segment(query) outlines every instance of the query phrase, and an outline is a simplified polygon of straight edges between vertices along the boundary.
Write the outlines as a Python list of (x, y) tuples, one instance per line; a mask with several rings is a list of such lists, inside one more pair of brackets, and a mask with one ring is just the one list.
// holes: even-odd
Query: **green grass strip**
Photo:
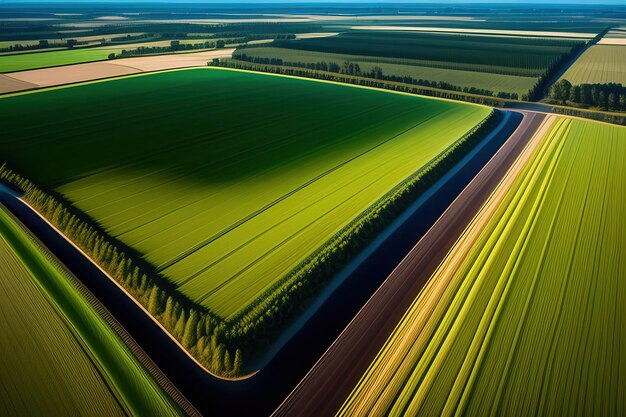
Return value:
[(145, 369), (133, 355), (121, 339), (107, 324), (70, 281), (68, 276), (49, 255), (45, 254), (40, 248), (6, 212), (0, 210), (0, 232), (3, 238), (31, 273), (36, 282), (42, 287), (58, 307), (72, 329), (84, 343), (103, 376), (108, 379), (120, 402), (132, 416), (173, 416), (182, 414), (178, 409), (150, 376)]

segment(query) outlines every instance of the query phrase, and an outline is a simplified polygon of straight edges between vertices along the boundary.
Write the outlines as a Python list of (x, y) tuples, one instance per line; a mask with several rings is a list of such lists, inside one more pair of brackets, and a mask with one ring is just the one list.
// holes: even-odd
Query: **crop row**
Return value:
[(538, 77), (563, 55), (568, 53), (579, 41), (552, 41), (523, 38), (502, 38), (496, 37), (423, 34), (419, 36), (403, 34), (393, 34), (382, 32), (355, 33), (351, 32), (332, 37), (305, 39), (293, 41), (285, 40), (274, 41), (271, 45), (282, 48), (332, 53), (418, 60), (435, 65), (441, 63), (456, 64), (452, 69), (465, 69), (463, 65), (477, 65), (496, 68), (500, 67), (509, 69), (507, 73), (513, 75)]
[(341, 409), (338, 415), (582, 415), (618, 415), (626, 406), (626, 386), (621, 376), (626, 372), (623, 317), (625, 313), (626, 284), (622, 278), (626, 273), (625, 249), (626, 223), (623, 218), (626, 202), (622, 181), (626, 167), (626, 128), (561, 118), (543, 136), (539, 135), (512, 169), (430, 279)]
[(180, 415), (180, 412), (150, 376), (130, 350), (90, 303), (82, 295), (66, 274), (47, 253), (43, 252), (38, 246), (2, 208), (0, 212), (0, 274), (3, 279), (0, 294), (0, 315), (2, 319), (3, 339), (0, 345), (3, 356), (3, 370), (0, 376), (0, 400), (7, 415), (82, 415), (95, 413), (110, 415)]
[(626, 45), (594, 45), (584, 52), (568, 70), (563, 75), (560, 79), (566, 79), (574, 85), (602, 83), (620, 83), (626, 86)]

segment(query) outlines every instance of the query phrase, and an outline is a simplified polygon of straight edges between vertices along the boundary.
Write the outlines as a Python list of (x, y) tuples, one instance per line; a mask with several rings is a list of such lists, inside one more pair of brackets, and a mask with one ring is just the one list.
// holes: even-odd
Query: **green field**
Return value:
[(82, 48), (15, 54), (0, 56), (0, 72), (4, 73), (9, 72), (73, 64), (104, 60), (108, 59), (108, 55), (111, 53), (119, 54), (123, 48), (119, 46), (109, 46), (111, 47)]
[(620, 83), (626, 86), (626, 45), (594, 45), (585, 51), (564, 74), (560, 79), (565, 79), (574, 85), (584, 84), (605, 83)]
[[(51, 51), (39, 51), (27, 53), (19, 53), (0, 56), (0, 72), (4, 73), (16, 71), (82, 63), (107, 60), (110, 53), (118, 55), (124, 50), (133, 50), (142, 47), (169, 47), (171, 43), (170, 39), (165, 41), (145, 42), (135, 42), (127, 44), (120, 44), (98, 47), (66, 49)], [(184, 45), (189, 44), (203, 43), (209, 39), (194, 39), (192, 40), (181, 40), (180, 43)], [(199, 51), (202, 49), (192, 50)]]
[(620, 415), (626, 407), (626, 351), (624, 322), (626, 289), (625, 221), (626, 199), (623, 180), (626, 169), (626, 128), (576, 120), (559, 118), (499, 199), (495, 198), (473, 221), (415, 301), (344, 405), (338, 415), (427, 415), (525, 416), (530, 415), (562, 416)]
[(479, 67), (467, 65), (467, 70), (454, 69), (456, 64), (433, 66), (433, 63), (416, 60), (339, 54), (272, 47), (259, 47), (238, 50), (238, 54), (244, 53), (254, 57), (274, 59), (279, 58), (286, 62), (316, 63), (321, 62), (334, 62), (340, 65), (346, 60), (359, 65), (362, 72), (371, 72), (374, 67), (380, 67), (384, 74), (403, 77), (409, 76), (417, 80), (442, 81), (456, 86), (481, 89), (488, 89), (496, 92), (512, 92), (521, 95), (528, 92), (535, 84), (537, 80), (533, 77), (491, 73), (473, 69), (480, 69)]
[[(211, 69), (196, 69), (143, 76), (3, 98), (0, 119), (6, 133), (0, 141), (9, 164), (44, 186), (55, 189), (98, 222), (113, 236), (140, 252), (156, 269), (172, 281), (183, 294), (227, 319), (272, 293), (274, 286), (312, 253), (388, 191), (421, 168), (489, 114), (489, 108), (326, 83), (257, 74)], [(23, 122), (36, 108), (38, 118), (26, 126)]]
[(181, 414), (156, 384), (122, 341), (91, 306), (60, 268), (43, 252), (6, 213), (0, 205), (0, 274), (2, 281), (0, 288), (0, 323), (3, 333), (0, 343), (2, 358), (2, 371), (0, 375), (0, 401), (3, 415), (93, 415), (122, 416), (126, 415), (161, 416)]
[(292, 40), (275, 40), (272, 46), (294, 49), (332, 53), (418, 60), (424, 61), (424, 66), (432, 65), (436, 67), (443, 63), (452, 66), (448, 68), (465, 70), (470, 69), (487, 72), (530, 77), (538, 77), (562, 55), (568, 52), (581, 41), (559, 39), (463, 35), (453, 34), (362, 31), (345, 33), (333, 37)]

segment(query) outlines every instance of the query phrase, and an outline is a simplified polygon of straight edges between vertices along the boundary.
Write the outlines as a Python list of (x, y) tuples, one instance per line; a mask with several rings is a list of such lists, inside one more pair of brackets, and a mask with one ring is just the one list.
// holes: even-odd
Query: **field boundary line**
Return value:
[[(419, 97), (427, 99), (437, 100), (456, 103), (461, 103), (481, 107), (493, 108), (494, 107), (466, 101), (406, 92), (375, 87), (340, 82), (285, 74), (280, 74), (236, 68), (230, 68), (215, 66), (203, 65), (150, 71), (144, 71), (135, 74), (119, 75), (93, 80), (62, 84), (56, 86), (42, 87), (16, 92), (0, 93), (0, 99), (35, 93), (55, 90), (59, 89), (110, 81), (118, 79), (123, 79), (167, 72), (204, 69), (211, 70), (231, 71), (270, 76), (282, 77), (306, 81), (324, 83), (342, 86), (365, 89), (382, 92), (402, 95), (412, 97)], [(1, 75), (7, 75), (12, 73), (4, 73)]]
[[(184, 412), (190, 416), (202, 416), (199, 412), (158, 367), (134, 339), (109, 311), (104, 305), (56, 256), (52, 251), (48, 249), (30, 229), (23, 224), (4, 204), (0, 202), (0, 207), (4, 208), (4, 212), (22, 229), (27, 237), (42, 251), (43, 255), (59, 268), (64, 276), (69, 282), (122, 341), (132, 354), (145, 369), (149, 376), (154, 379), (157, 384), (165, 393), (169, 395), (174, 403)], [(16, 196), (20, 201), (24, 202), (20, 198)], [(52, 301), (56, 307), (56, 301)], [(79, 342), (84, 343), (81, 338)]]
[(124, 288), (78, 246), (47, 219), (26, 201), (20, 197), (13, 197), (17, 199), (40, 218), (84, 257), (91, 263), (134, 303), (185, 353), (195, 364), (205, 372), (218, 379), (228, 381), (235, 381), (244, 380), (256, 374), (258, 371), (242, 376), (233, 378), (227, 378), (213, 373), (206, 368), (185, 349), (182, 345), (159, 321)]
[[(7, 76), (15, 80), (22, 81), (17, 78), (11, 77), (11, 74), (21, 73), (29, 71), (34, 71), (67, 67), (72, 67), (80, 65), (85, 65), (93, 63), (109, 63), (116, 66), (130, 68), (137, 71), (137, 73), (107, 76), (95, 79), (64, 83), (56, 85), (46, 86), (39, 86), (32, 83), (35, 87), (19, 91), (9, 92), (4, 93), (0, 92), (0, 99), (16, 96), (65, 88), (76, 86), (93, 84), (95, 83), (153, 74), (202, 68), (207, 68), (206, 64), (191, 65), (179, 67), (151, 70), (142, 70), (123, 64), (117, 63), (126, 59), (148, 58), (162, 55), (150, 55), (146, 56), (136, 56), (111, 60), (108, 59), (71, 64), (32, 69), (2, 73), (0, 75)], [(191, 53), (201, 53), (214, 51), (213, 50), (208, 51), (190, 52)], [(224, 48), (224, 50), (233, 49), (233, 53), (236, 48)], [(184, 54), (173, 54), (177, 56)]]
[[(279, 412), (289, 401), (293, 393), (297, 392), (311, 377), (313, 371), (325, 358), (334, 347), (340, 343), (342, 337), (359, 317), (364, 310), (373, 302), (377, 294), (381, 293), (386, 284), (393, 276), (397, 270), (399, 270), (409, 257), (411, 252), (411, 250), (388, 275), (350, 321), (344, 328), (331, 344), (317, 360), (306, 374), (290, 392), (286, 398), (278, 405), (271, 415), (272, 417), (280, 415)], [(450, 204), (443, 212), (435, 222), (423, 235), (416, 245), (432, 232), (441, 219), (461, 197), (462, 192), (477, 180), (476, 179), (497, 156), (501, 148), (489, 160), (464, 189)], [(522, 122), (510, 135), (505, 142), (505, 143), (522, 128)], [(524, 119), (533, 114), (533, 112), (520, 111)]]
[[(238, 68), (233, 68), (217, 66), (207, 66), (207, 68), (225, 71), (234, 71), (247, 73), (258, 74), (302, 80), (350, 87), (390, 93), (414, 97), (418, 97), (456, 103), (461, 103), (481, 107), (494, 108), (491, 106), (465, 101), (413, 93), (368, 86), (321, 79), (316, 78), (304, 77), (286, 74), (282, 74)], [(192, 68), (183, 68), (187, 70)], [(486, 98), (491, 98), (487, 96), (483, 96)], [(201, 69), (205, 67), (197, 67)]]

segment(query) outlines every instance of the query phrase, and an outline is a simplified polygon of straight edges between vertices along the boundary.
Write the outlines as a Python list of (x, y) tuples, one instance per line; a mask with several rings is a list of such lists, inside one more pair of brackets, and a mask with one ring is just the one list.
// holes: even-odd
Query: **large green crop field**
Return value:
[[(340, 65), (346, 61), (358, 64), (363, 72), (370, 72), (376, 67), (380, 67), (384, 73), (404, 77), (409, 76), (416, 80), (440, 81), (464, 88), (489, 89), (495, 92), (512, 92), (521, 95), (528, 92), (536, 83), (536, 78), (523, 76), (492, 73), (468, 69), (466, 70), (453, 68), (462, 66), (455, 64), (436, 64), (418, 60), (378, 57), (371, 57), (360, 55), (337, 54), (331, 53), (272, 47), (258, 47), (251, 49), (243, 49), (238, 52), (248, 54), (252, 57), (275, 59), (281, 59), (286, 62), (310, 63), (314, 64), (320, 62), (334, 62)], [(467, 68), (477, 69), (477, 67), (467, 66)]]
[(626, 45), (594, 45), (585, 51), (564, 74), (561, 78), (567, 80), (574, 85), (584, 84), (605, 83), (620, 83), (626, 86)]
[(133, 77), (0, 99), (0, 119), (5, 133), (0, 142), (9, 165), (44, 186), (57, 191), (98, 222), (113, 236), (138, 251), (185, 295), (226, 319), (270, 294), (275, 285), (317, 249), (400, 182), (421, 169), (488, 115), (489, 108), (321, 82), (206, 68)]
[(24, 232), (4, 211), (0, 205), (0, 274), (2, 281), (0, 288), (0, 322), (3, 333), (0, 343), (2, 355), (2, 371), (0, 375), (0, 401), (3, 415), (142, 415), (147, 416), (180, 414), (178, 410), (150, 377), (146, 371), (121, 340), (83, 297), (67, 276)]
[(556, 121), (499, 199), (494, 198), (473, 221), (416, 300), (340, 411), (339, 415), (469, 415), (492, 416), (559, 415), (578, 416), (620, 415), (626, 407), (626, 350), (624, 325), (626, 286), (625, 220), (626, 198), (623, 180), (626, 173), (626, 128), (561, 118)]

